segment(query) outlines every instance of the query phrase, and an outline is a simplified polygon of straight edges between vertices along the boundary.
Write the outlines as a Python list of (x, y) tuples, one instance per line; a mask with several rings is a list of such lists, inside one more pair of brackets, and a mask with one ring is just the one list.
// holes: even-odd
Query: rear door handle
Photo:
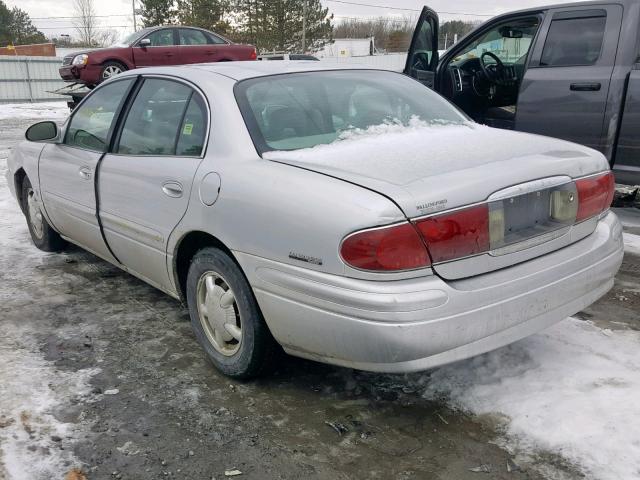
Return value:
[(84, 166), (79, 169), (78, 172), (79, 175), (82, 179), (89, 180), (92, 178), (92, 170), (88, 167)]
[(601, 89), (601, 83), (572, 83), (569, 88), (573, 91), (600, 91)]
[(183, 193), (183, 189), (181, 184), (177, 182), (173, 181), (169, 181), (162, 184), (162, 189), (165, 194), (170, 197), (176, 198), (180, 198)]

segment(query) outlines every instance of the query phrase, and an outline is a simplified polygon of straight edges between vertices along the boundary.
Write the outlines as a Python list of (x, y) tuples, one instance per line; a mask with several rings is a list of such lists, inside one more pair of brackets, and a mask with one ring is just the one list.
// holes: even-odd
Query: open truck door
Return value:
[(435, 75), (439, 60), (438, 55), (438, 36), (439, 18), (435, 11), (425, 6), (422, 11), (411, 41), (405, 66), (404, 73), (415, 78), (422, 83), (431, 88), (435, 87), (434, 86)]

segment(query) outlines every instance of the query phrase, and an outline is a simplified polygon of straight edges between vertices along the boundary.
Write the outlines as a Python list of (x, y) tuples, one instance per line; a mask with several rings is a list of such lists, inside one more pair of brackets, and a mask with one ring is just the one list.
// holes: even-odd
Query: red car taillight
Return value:
[(257, 58), (257, 50), (258, 49), (254, 48), (250, 55), (250, 60), (256, 60)]
[(393, 271), (415, 269), (431, 265), (428, 253), (416, 229), (409, 223), (402, 224), (357, 232), (346, 238), (341, 245), (340, 253), (344, 261), (351, 266), (360, 269), (375, 271)]
[(615, 191), (615, 182), (613, 172), (607, 172), (607, 173), (577, 180), (576, 185), (579, 203), (578, 210), (576, 217), (577, 222), (590, 218), (601, 213), (609, 208), (612, 202)]
[[(521, 210), (511, 211), (499, 200), (430, 216), (410, 223), (356, 232), (344, 240), (341, 249), (342, 258), (348, 264), (359, 269), (375, 271), (394, 271), (414, 269), (483, 253), (539, 235), (545, 226), (551, 230), (577, 223), (600, 214), (608, 209), (612, 202), (615, 190), (614, 176), (610, 171), (603, 174), (580, 179), (551, 189), (547, 192), (548, 206), (544, 218), (532, 217), (529, 232), (526, 225), (517, 229), (523, 214)], [(525, 194), (540, 197), (541, 191)], [(539, 208), (530, 208), (535, 214), (540, 215)], [(518, 217), (515, 230), (513, 220), (514, 216)], [(576, 191), (579, 205), (574, 204)], [(528, 197), (521, 195), (519, 201)]]
[(425, 241), (432, 260), (435, 263), (468, 256), (488, 251), (490, 246), (489, 219), (488, 204), (483, 204), (431, 217), (416, 221), (415, 224)]

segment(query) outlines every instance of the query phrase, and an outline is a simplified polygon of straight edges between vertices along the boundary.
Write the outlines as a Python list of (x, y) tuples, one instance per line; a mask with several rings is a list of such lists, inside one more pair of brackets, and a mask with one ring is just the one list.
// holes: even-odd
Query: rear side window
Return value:
[(207, 126), (202, 101), (193, 100), (199, 96), (189, 87), (181, 83), (160, 79), (146, 79), (131, 107), (124, 124), (116, 153), (128, 155), (147, 155), (158, 156), (177, 155), (200, 155)]
[(172, 29), (163, 29), (155, 31), (146, 37), (151, 41), (151, 46), (155, 47), (158, 46), (171, 46), (175, 44), (174, 40), (173, 31)]
[(67, 145), (99, 152), (106, 151), (109, 133), (115, 114), (127, 91), (134, 79), (127, 79), (114, 82), (104, 86), (94, 92), (77, 108), (72, 117), (63, 142)]
[(202, 154), (207, 126), (206, 109), (204, 102), (200, 96), (194, 93), (191, 99), (183, 119), (180, 129), (176, 151), (176, 155), (183, 156), (199, 156)]
[(599, 58), (602, 48), (606, 23), (606, 13), (603, 9), (594, 11), (585, 12), (584, 16), (578, 18), (579, 12), (571, 12), (572, 18), (563, 18), (566, 14), (555, 15), (551, 23), (545, 44), (540, 64), (542, 66), (561, 66), (594, 65)]
[(179, 29), (179, 36), (181, 45), (204, 45), (209, 43), (207, 38), (203, 32), (198, 30), (192, 29)]

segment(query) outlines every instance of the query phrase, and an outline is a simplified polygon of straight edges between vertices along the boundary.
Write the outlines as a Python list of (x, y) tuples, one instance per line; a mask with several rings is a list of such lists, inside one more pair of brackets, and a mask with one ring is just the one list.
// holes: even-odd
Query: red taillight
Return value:
[(612, 202), (615, 191), (615, 182), (613, 172), (608, 172), (604, 174), (576, 180), (576, 187), (578, 194), (579, 205), (576, 217), (576, 222), (587, 219), (599, 214), (608, 209)]
[(341, 248), (341, 256), (346, 263), (358, 269), (377, 271), (394, 271), (414, 269), (430, 265), (428, 253), (418, 233), (410, 223), (403, 224), (358, 232), (347, 237), (343, 242)]
[(432, 260), (435, 263), (468, 256), (488, 251), (490, 246), (489, 221), (488, 204), (483, 204), (439, 215), (417, 221), (415, 224), (425, 241)]
[(258, 49), (254, 48), (250, 55), (250, 60), (256, 60), (257, 58), (257, 50)]

